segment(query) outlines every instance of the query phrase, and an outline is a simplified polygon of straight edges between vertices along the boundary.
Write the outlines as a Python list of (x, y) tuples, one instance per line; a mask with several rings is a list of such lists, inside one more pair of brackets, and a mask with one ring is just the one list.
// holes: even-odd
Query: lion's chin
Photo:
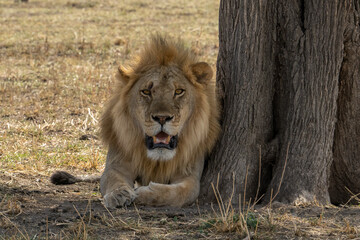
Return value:
[(164, 148), (157, 148), (149, 150), (148, 148), (147, 153), (148, 158), (149, 158), (156, 161), (168, 161), (172, 159), (173, 159), (176, 154), (176, 149), (171, 150)]

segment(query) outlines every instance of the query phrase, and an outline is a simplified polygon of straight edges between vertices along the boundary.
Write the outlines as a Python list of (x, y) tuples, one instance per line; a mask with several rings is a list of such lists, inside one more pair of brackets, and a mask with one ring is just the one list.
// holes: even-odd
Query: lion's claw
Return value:
[(134, 191), (129, 187), (122, 187), (117, 189), (116, 189), (111, 192), (104, 195), (104, 205), (108, 208), (114, 208), (128, 206), (133, 202), (136, 197), (136, 195)]

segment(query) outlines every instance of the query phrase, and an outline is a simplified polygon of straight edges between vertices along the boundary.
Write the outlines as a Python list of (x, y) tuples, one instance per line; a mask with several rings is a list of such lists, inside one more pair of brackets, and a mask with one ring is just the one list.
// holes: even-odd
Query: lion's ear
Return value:
[(126, 84), (127, 83), (129, 79), (128, 70), (122, 66), (119, 66), (118, 68), (117, 79), (119, 79), (122, 83)]
[(208, 64), (204, 62), (199, 62), (192, 65), (191, 66), (192, 71), (195, 76), (196, 77), (198, 82), (202, 84), (206, 84), (211, 80), (213, 75), (213, 71), (209, 64)]

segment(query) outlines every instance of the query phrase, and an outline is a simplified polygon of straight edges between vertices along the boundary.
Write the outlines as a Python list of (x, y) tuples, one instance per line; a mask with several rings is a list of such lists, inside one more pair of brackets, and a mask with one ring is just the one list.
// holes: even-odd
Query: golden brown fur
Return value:
[[(105, 170), (100, 180), (100, 188), (106, 207), (116, 207), (129, 204), (133, 201), (143, 204), (180, 206), (191, 203), (197, 198), (199, 192), (200, 180), (203, 168), (204, 158), (214, 145), (219, 131), (219, 108), (217, 104), (214, 81), (212, 81), (212, 70), (207, 63), (198, 62), (193, 54), (183, 46), (182, 41), (175, 41), (158, 35), (151, 38), (139, 55), (127, 67), (120, 67), (117, 77), (119, 81), (113, 96), (107, 106), (101, 121), (102, 137), (109, 149)], [(171, 151), (162, 148), (150, 149), (145, 144), (145, 135), (157, 141), (158, 128), (167, 133), (169, 137), (178, 136), (177, 147)], [(153, 117), (165, 115), (170, 119), (163, 125)], [(134, 190), (135, 180), (142, 186)], [(176, 91), (181, 94), (172, 93)]]

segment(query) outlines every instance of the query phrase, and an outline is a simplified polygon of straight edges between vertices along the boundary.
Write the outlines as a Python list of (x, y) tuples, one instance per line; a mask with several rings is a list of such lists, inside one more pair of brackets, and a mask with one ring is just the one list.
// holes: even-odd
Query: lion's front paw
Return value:
[(121, 187), (116, 189), (109, 193), (105, 194), (103, 198), (104, 200), (104, 205), (108, 208), (112, 208), (128, 206), (133, 202), (136, 197), (136, 193), (130, 187), (124, 186), (126, 187)]
[(142, 186), (136, 189), (135, 188), (135, 192), (137, 196), (135, 200), (136, 205), (137, 204), (144, 205), (153, 205), (154, 199), (156, 197), (154, 193), (149, 186)]
[(146, 205), (161, 206), (166, 205), (172, 205), (165, 200), (171, 195), (169, 195), (170, 193), (167, 185), (150, 182), (148, 186), (142, 186), (134, 190), (137, 196), (135, 200), (136, 205), (137, 204)]

